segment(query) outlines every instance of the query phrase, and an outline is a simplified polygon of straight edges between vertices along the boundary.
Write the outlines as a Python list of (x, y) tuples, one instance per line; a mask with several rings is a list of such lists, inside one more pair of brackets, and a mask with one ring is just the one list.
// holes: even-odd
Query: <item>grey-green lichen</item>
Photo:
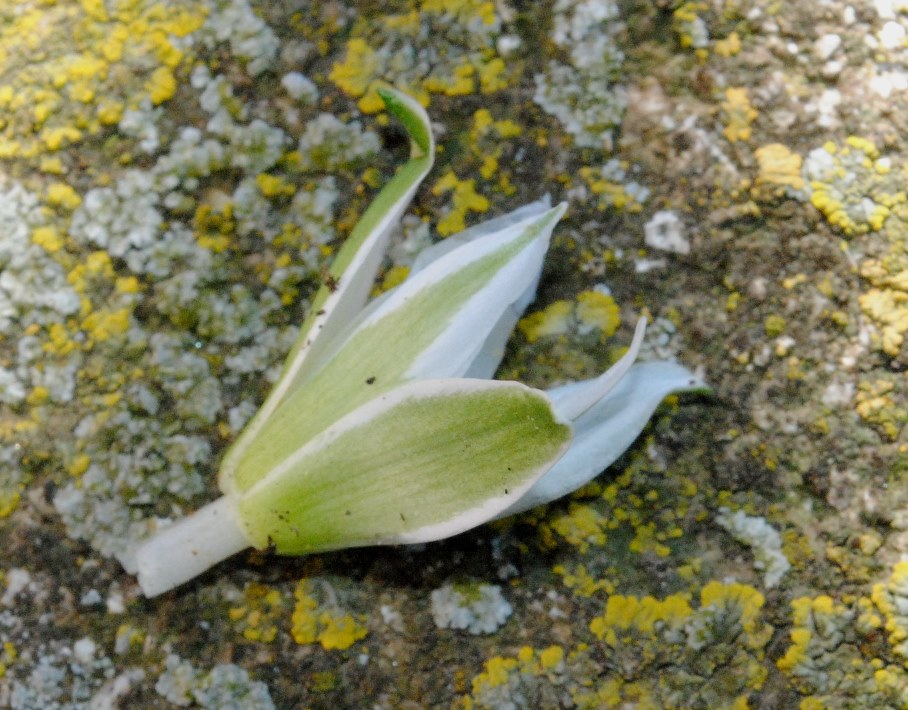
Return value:
[(570, 56), (570, 62), (550, 61), (545, 71), (535, 76), (536, 91), (533, 99), (544, 110), (557, 118), (567, 132), (573, 136), (578, 146), (605, 149), (611, 149), (613, 132), (620, 124), (626, 103), (625, 88), (619, 83), (624, 54), (615, 38), (623, 29), (618, 4), (613, 2), (560, 0), (555, 3), (551, 40)]
[(155, 690), (164, 699), (177, 706), (185, 707), (190, 705), (203, 708), (231, 710), (273, 710), (275, 706), (271, 699), (267, 687), (261, 682), (251, 681), (247, 672), (233, 664), (219, 664), (206, 673), (200, 672), (190, 663), (171, 653), (165, 660), (165, 670), (158, 678), (155, 684)]

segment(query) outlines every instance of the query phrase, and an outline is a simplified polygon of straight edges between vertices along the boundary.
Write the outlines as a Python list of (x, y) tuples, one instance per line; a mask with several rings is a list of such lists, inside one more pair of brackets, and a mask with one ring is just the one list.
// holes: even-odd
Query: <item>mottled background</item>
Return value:
[[(902, 0), (493, 1), (0, 0), (0, 546), (0, 705), (32, 709), (190, 706), (209, 708), (907, 708), (908, 701), (908, 390), (908, 209), (905, 122), (908, 87), (908, 4)], [(406, 136), (382, 111), (375, 89), (387, 81), (427, 104), (439, 143), (438, 162), (401, 226), (376, 290), (399, 283), (419, 247), (547, 193), (570, 204), (547, 260), (540, 294), (512, 339), (500, 376), (544, 386), (599, 373), (620, 355), (640, 312), (651, 317), (644, 357), (677, 360), (706, 376), (715, 395), (669, 400), (623, 460), (569, 500), (422, 548), (367, 549), (293, 560), (245, 553), (163, 598), (146, 601), (115, 559), (131, 542), (214, 497), (218, 461), (273, 382), (327, 263), (369, 200), (407, 154)]]

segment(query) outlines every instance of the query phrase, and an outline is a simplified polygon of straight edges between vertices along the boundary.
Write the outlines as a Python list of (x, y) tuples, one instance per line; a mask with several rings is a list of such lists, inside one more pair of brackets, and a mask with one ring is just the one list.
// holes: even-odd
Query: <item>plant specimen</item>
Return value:
[(382, 99), (411, 135), (411, 156), (372, 202), (334, 260), (273, 391), (223, 458), (218, 479), (223, 496), (140, 544), (126, 564), (149, 597), (168, 590), (249, 546), (292, 556), (355, 546), (425, 542), (451, 536), (488, 521), (561, 497), (593, 478), (630, 446), (666, 393), (706, 387), (681, 366), (671, 363), (633, 364), (644, 336), (642, 319), (627, 354), (600, 377), (543, 392), (516, 382), (491, 380), (513, 326), (535, 294), (551, 232), (567, 207), (540, 200), (439, 242), (421, 253), (406, 282), (367, 303), (390, 233), (433, 163), (434, 147), (428, 117), (416, 101), (396, 91), (383, 90)]

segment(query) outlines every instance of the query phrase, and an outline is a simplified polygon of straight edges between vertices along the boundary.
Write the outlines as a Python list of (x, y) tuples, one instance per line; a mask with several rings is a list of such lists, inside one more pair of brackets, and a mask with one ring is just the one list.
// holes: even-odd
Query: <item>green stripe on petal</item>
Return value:
[(259, 430), (284, 399), (303, 384), (311, 371), (315, 369), (334, 336), (356, 317), (366, 303), (387, 246), (389, 235), (412, 199), (419, 185), (431, 169), (434, 159), (434, 145), (428, 116), (416, 101), (394, 90), (386, 89), (381, 94), (388, 108), (404, 125), (411, 137), (411, 159), (401, 167), (374, 199), (352, 231), (330, 266), (328, 283), (317, 291), (297, 340), (286, 360), (281, 376), (267, 399), (225, 456), (220, 470), (219, 483), (225, 493), (232, 491), (233, 473), (244, 451), (257, 440)]
[(236, 499), (242, 525), (257, 548), (272, 545), (282, 554), (303, 554), (352, 546), (427, 541), (454, 535), (487, 521), (518, 500), (566, 450), (571, 437), (570, 426), (558, 421), (545, 394), (517, 383), (462, 379), (458, 380), (428, 380), (406, 384), (375, 399), (346, 416), (299, 449)]
[(548, 245), (548, 237), (564, 208), (563, 204), (524, 222), (461, 248), (439, 259), (402, 285), (360, 324), (320, 370), (307, 379), (306, 386), (293, 391), (257, 430), (257, 444), (248, 446), (238, 461), (233, 481), (236, 492), (243, 492), (297, 449), (299, 442), (312, 438), (348, 412), (409, 379), (458, 377), (464, 375), (505, 309), (523, 294), (528, 283), (534, 283)]
[[(288, 369), (293, 365), (295, 354), (309, 346), (312, 351), (308, 359), (317, 359), (318, 345), (332, 339), (365, 305), (387, 246), (388, 237), (412, 199), (416, 189), (431, 169), (434, 159), (434, 147), (428, 115), (415, 100), (395, 90), (383, 89), (380, 93), (389, 111), (401, 121), (411, 138), (411, 158), (395, 174), (372, 201), (353, 229), (329, 267), (330, 285), (321, 287), (310, 306), (310, 314), (288, 359)], [(304, 378), (297, 375), (293, 386), (298, 386)]]

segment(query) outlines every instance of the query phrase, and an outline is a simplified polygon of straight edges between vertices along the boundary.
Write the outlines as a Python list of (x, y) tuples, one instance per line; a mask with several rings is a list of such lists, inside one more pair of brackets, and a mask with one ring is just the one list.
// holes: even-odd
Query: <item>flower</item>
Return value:
[(454, 535), (489, 521), (563, 496), (596, 476), (631, 444), (666, 393), (705, 386), (685, 369), (669, 362), (633, 365), (645, 328), (642, 320), (627, 355), (600, 377), (542, 392), (519, 383), (491, 380), (515, 322), (533, 298), (553, 228), (567, 207), (541, 200), (451, 237), (421, 253), (407, 281), (367, 304), (368, 296), (392, 229), (432, 165), (434, 149), (427, 115), (415, 101), (395, 91), (382, 91), (383, 101), (407, 128), (412, 140), (412, 156), (374, 200), (337, 256), (272, 394), (223, 458), (218, 479), (224, 496), (143, 542), (124, 564), (136, 572), (145, 595), (164, 593), (245, 547), (272, 548), (280, 554), (304, 554), (355, 546), (425, 542)]

